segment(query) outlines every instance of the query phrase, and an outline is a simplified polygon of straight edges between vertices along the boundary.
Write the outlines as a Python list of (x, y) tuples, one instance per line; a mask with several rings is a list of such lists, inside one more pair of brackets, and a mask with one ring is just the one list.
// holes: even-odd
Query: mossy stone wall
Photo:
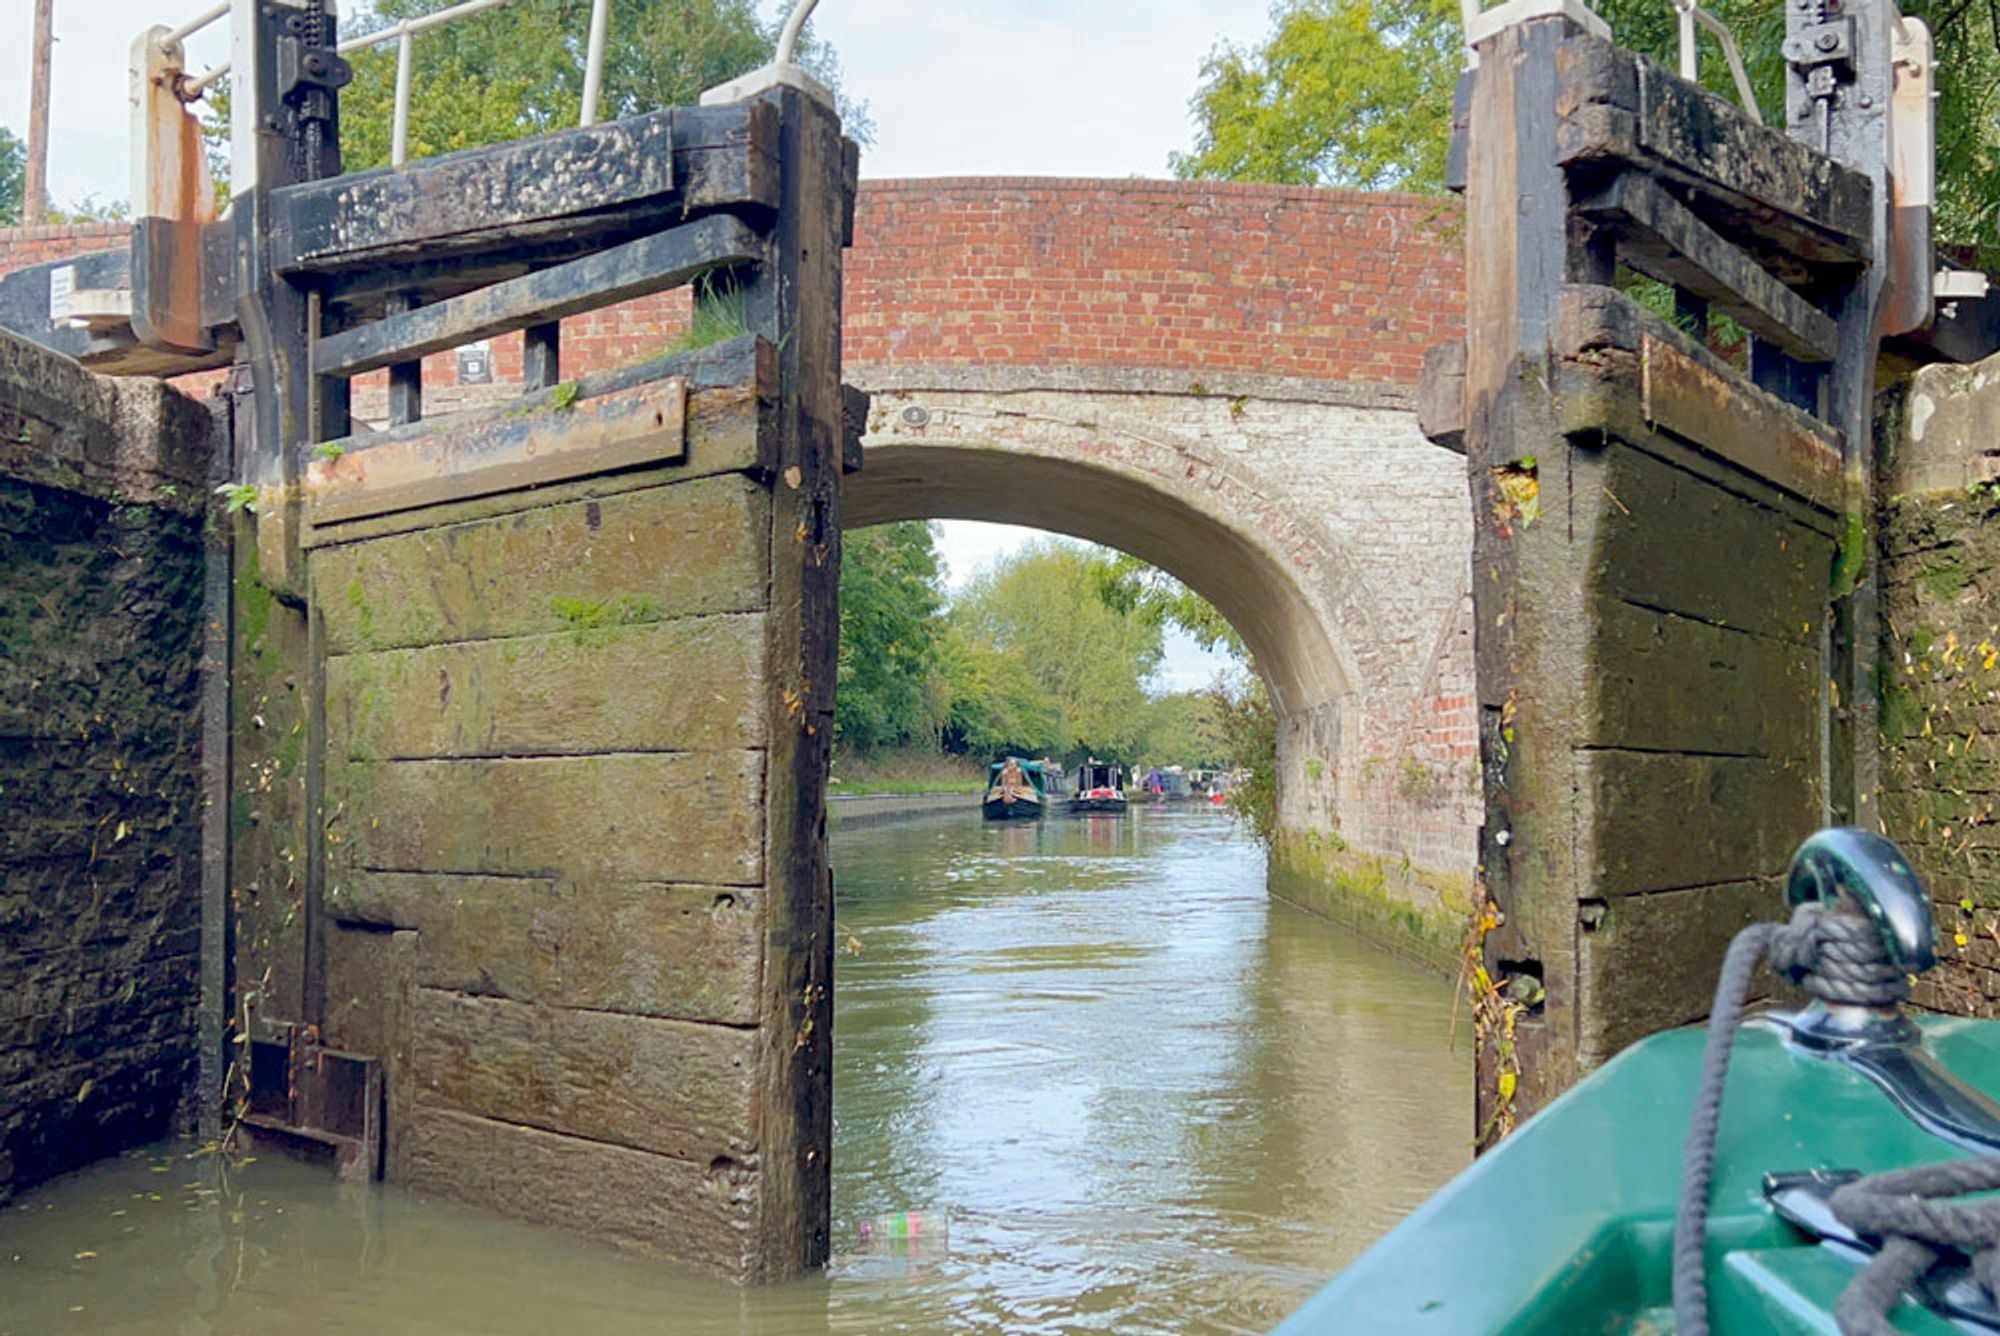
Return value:
[(201, 854), (198, 683), (203, 621), (202, 465), (209, 433), (207, 412), (159, 383), (112, 385), (55, 356), (0, 334), (0, 980), (0, 1196), (174, 1128), (195, 1075)]
[(1931, 889), (1938, 924), (1940, 965), (1917, 982), (1912, 996), (1919, 1005), (1958, 1015), (2000, 1016), (2000, 797), (2000, 494), (1989, 484), (1895, 495), (1882, 507), (1880, 542), (1884, 641), (1881, 661), (1882, 823), (1887, 833), (1909, 855)]

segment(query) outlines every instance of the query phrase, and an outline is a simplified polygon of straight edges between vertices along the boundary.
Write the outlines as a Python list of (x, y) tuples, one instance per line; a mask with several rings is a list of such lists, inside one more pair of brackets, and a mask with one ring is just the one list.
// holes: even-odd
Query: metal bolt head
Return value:
[(1838, 45), (1838, 38), (1836, 34), (1831, 32), (1823, 32), (1816, 37), (1814, 43), (1817, 49), (1823, 52), (1833, 51)]
[(908, 405), (901, 411), (901, 419), (907, 425), (914, 427), (922, 427), (928, 423), (931, 415), (926, 409), (918, 405)]

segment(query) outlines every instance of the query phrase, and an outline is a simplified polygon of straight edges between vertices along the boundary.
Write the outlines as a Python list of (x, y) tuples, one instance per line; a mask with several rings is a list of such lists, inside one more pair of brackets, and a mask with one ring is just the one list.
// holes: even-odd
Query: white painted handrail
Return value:
[(180, 27), (173, 30), (164, 37), (161, 44), (169, 47), (180, 42), (228, 14), (231, 7), (230, 0), (223, 0), (210, 9)]
[(587, 44), (585, 72), (580, 114), (580, 124), (587, 127), (596, 123), (602, 84), (602, 72), (608, 25), (609, 0), (593, 0), (593, 4)]
[(1733, 35), (1725, 24), (1700, 7), (1699, 0), (1671, 0), (1676, 10), (1679, 42), (1679, 74), (1691, 82), (1698, 80), (1699, 64), (1696, 25), (1706, 28), (1717, 38), (1728, 64), (1737, 93), (1744, 109), (1761, 123), (1762, 119), (1743, 61)]
[(773, 63), (780, 65), (795, 64), (795, 50), (800, 33), (806, 21), (817, 4), (817, 0), (799, 0), (783, 28), (777, 45)]

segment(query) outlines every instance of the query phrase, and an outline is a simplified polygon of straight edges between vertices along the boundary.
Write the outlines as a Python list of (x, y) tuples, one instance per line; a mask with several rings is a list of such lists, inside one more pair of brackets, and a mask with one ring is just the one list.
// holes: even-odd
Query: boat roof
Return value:
[[(1653, 1036), (1628, 1049), (1523, 1125), (1425, 1203), (1278, 1327), (1272, 1336), (1332, 1336), (1336, 1333), (1561, 1336), (1586, 1331), (1647, 1329), (1606, 1323), (1621, 1314), (1637, 1319), (1667, 1303), (1673, 1227), (1681, 1176), (1681, 1152), (1701, 1058), (1704, 1030), (1688, 1027)], [(1867, 1078), (1845, 1065), (1793, 1052), (1775, 1032), (1752, 1024), (1737, 1035), (1722, 1114), (1709, 1227), (1710, 1248), (1725, 1256), (1710, 1285), (1717, 1336), (1833, 1336), (1832, 1306), (1859, 1266), (1816, 1246), (1780, 1219), (1762, 1196), (1763, 1174), (1825, 1167), (1874, 1172), (1958, 1157), (1962, 1150), (1924, 1131)], [(2000, 1022), (1925, 1017), (1920, 1023), (1938, 1060), (1976, 1088), (2000, 1092)], [(1928, 1312), (1909, 1314), (1908, 1332), (1951, 1333), (1955, 1328)], [(1478, 1257), (1480, 1284), (1439, 1259)]]

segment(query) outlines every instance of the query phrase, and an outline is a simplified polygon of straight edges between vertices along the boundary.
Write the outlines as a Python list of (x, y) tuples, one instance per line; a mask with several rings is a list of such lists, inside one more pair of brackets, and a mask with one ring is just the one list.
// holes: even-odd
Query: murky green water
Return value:
[[(835, 1262), (823, 1277), (774, 1290), (741, 1291), (657, 1264), (389, 1189), (349, 1187), (269, 1157), (227, 1170), (169, 1147), (107, 1163), (29, 1194), (0, 1216), (0, 1333), (518, 1333), (1261, 1332), (1463, 1164), (1469, 1135), (1469, 1060), (1448, 1050), (1448, 984), (1362, 946), (1328, 924), (1265, 898), (1260, 854), (1213, 812), (1142, 810), (1128, 816), (1000, 825), (950, 819), (844, 832), (835, 839), (840, 924), (861, 949), (839, 959), (836, 1022)], [(879, 1253), (859, 1247), (857, 1221), (904, 1208), (946, 1213), (949, 1245)]]

